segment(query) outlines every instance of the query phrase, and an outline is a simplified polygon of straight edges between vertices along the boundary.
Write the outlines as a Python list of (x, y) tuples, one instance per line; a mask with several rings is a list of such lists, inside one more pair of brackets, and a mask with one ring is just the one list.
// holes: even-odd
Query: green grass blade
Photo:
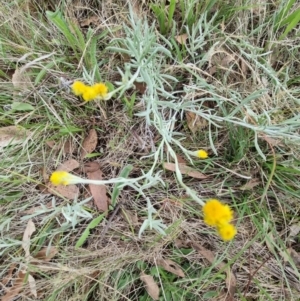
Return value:
[(171, 28), (174, 14), (176, 5), (176, 0), (171, 0), (170, 3), (169, 7), (168, 20), (168, 29), (170, 29)]
[[(114, 186), (111, 198), (112, 206), (115, 206), (117, 199), (121, 190), (120, 187), (121, 183), (118, 183)], [(124, 167), (124, 168), (121, 172), (119, 177), (126, 178), (127, 178), (130, 172), (132, 171), (133, 167), (132, 165), (128, 165)]]
[(96, 228), (94, 227), (98, 226), (101, 221), (105, 218), (106, 214), (106, 212), (104, 212), (104, 213), (100, 215), (96, 218), (91, 221), (88, 225), (86, 229), (84, 231), (81, 236), (78, 240), (75, 246), (75, 248), (78, 248), (82, 246), (83, 245), (90, 234), (90, 230)]
[(279, 40), (281, 40), (285, 38), (291, 30), (295, 28), (299, 22), (300, 20), (300, 8), (297, 10), (285, 19), (283, 22), (284, 26), (286, 24), (288, 24), (284, 32), (279, 38)]

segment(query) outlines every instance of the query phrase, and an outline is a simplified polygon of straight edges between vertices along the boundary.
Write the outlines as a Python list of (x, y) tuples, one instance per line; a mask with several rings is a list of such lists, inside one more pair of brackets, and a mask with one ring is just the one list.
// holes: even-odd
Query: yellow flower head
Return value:
[(203, 207), (204, 221), (207, 225), (219, 227), (224, 224), (228, 224), (232, 219), (233, 217), (233, 213), (229, 206), (227, 205), (222, 204), (221, 202), (216, 199), (211, 199), (207, 201)]
[(82, 95), (86, 90), (89, 87), (87, 86), (82, 82), (80, 81), (75, 81), (71, 87), (72, 87), (72, 90), (75, 95), (78, 96)]
[(81, 183), (85, 180), (73, 175), (65, 171), (56, 171), (54, 172), (53, 172), (50, 178), (51, 183), (57, 186), (58, 185), (68, 185)]
[(98, 93), (96, 89), (92, 87), (90, 87), (88, 86), (83, 94), (82, 97), (85, 101), (90, 101), (96, 99), (98, 97)]
[(201, 149), (197, 151), (196, 150), (195, 154), (198, 158), (203, 159), (204, 159), (208, 158), (208, 154), (205, 150)]
[(237, 231), (234, 225), (227, 223), (229, 224), (225, 224), (220, 227), (218, 227), (218, 233), (223, 240), (226, 241), (232, 240), (235, 236), (237, 232)]
[(98, 83), (92, 86), (92, 88), (97, 92), (98, 96), (101, 96), (99, 97), (104, 98), (108, 93), (108, 87), (103, 83)]

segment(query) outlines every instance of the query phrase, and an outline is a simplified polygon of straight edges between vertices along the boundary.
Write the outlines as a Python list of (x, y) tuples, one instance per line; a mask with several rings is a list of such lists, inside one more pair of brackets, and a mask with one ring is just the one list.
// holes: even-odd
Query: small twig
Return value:
[(252, 281), (252, 280), (256, 274), (263, 266), (265, 264), (271, 259), (272, 255), (271, 253), (268, 258), (263, 262), (260, 265), (254, 272), (251, 276), (251, 271), (250, 273), (248, 282), (245, 290), (243, 296), (245, 298), (248, 291), (251, 283)]
[(106, 225), (102, 231), (101, 234), (100, 238), (100, 242), (102, 242), (104, 237), (108, 230), (110, 226), (113, 219), (119, 211), (121, 207), (121, 203), (118, 203), (115, 207), (113, 211), (113, 212), (108, 220), (107, 224)]

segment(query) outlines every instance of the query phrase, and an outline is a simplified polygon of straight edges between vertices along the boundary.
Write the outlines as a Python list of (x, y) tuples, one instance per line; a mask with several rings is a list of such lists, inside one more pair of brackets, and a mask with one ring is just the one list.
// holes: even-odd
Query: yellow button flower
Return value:
[(208, 154), (205, 150), (201, 149), (197, 151), (196, 150), (195, 154), (198, 158), (203, 159), (204, 159), (208, 158)]
[(68, 185), (81, 183), (85, 180), (81, 178), (71, 174), (65, 171), (56, 171), (54, 172), (53, 172), (50, 178), (50, 182), (55, 185)]
[(91, 86), (86, 85), (82, 82), (80, 81), (76, 81), (71, 85), (73, 93), (77, 96), (82, 96), (82, 98), (86, 101), (90, 101), (96, 99), (101, 99), (101, 100), (110, 98), (108, 94), (108, 87), (103, 83), (97, 83)]
[(207, 225), (212, 226), (221, 226), (222, 224), (226, 224), (230, 222), (231, 221), (233, 217), (233, 213), (229, 206), (227, 205), (222, 204), (221, 202), (216, 199), (211, 199), (207, 201), (203, 207), (204, 221)]
[(220, 227), (218, 227), (218, 233), (223, 240), (226, 241), (232, 240), (235, 236), (237, 232), (237, 231), (234, 225), (227, 223), (229, 224), (225, 224)]
[(98, 96), (100, 96), (102, 98), (106, 97), (106, 96), (108, 93), (108, 87), (103, 83), (98, 83), (92, 86), (92, 88), (97, 92)]
[(83, 83), (80, 81), (74, 81), (73, 85), (71, 86), (72, 88), (73, 93), (77, 96), (79, 96), (83, 94), (86, 90), (87, 86)]
[(82, 97), (85, 101), (89, 101), (93, 100), (97, 98), (99, 94), (95, 88), (91, 87), (86, 87), (86, 89), (82, 96)]

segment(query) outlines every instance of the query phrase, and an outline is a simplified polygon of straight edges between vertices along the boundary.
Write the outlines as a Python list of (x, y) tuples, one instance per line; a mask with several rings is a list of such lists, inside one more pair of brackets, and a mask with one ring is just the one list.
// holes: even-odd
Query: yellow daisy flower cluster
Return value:
[(233, 239), (237, 232), (237, 231), (234, 225), (230, 223), (233, 218), (233, 212), (228, 205), (222, 204), (219, 200), (215, 199), (209, 199), (203, 207), (204, 221), (207, 225), (216, 227), (217, 231), (219, 235), (224, 241), (228, 241)]
[(82, 98), (86, 101), (90, 101), (95, 99), (99, 99), (101, 100), (105, 99), (108, 94), (108, 87), (103, 83), (97, 83), (91, 86), (86, 85), (82, 82), (80, 81), (76, 81), (71, 85), (73, 93), (77, 96), (82, 96)]

